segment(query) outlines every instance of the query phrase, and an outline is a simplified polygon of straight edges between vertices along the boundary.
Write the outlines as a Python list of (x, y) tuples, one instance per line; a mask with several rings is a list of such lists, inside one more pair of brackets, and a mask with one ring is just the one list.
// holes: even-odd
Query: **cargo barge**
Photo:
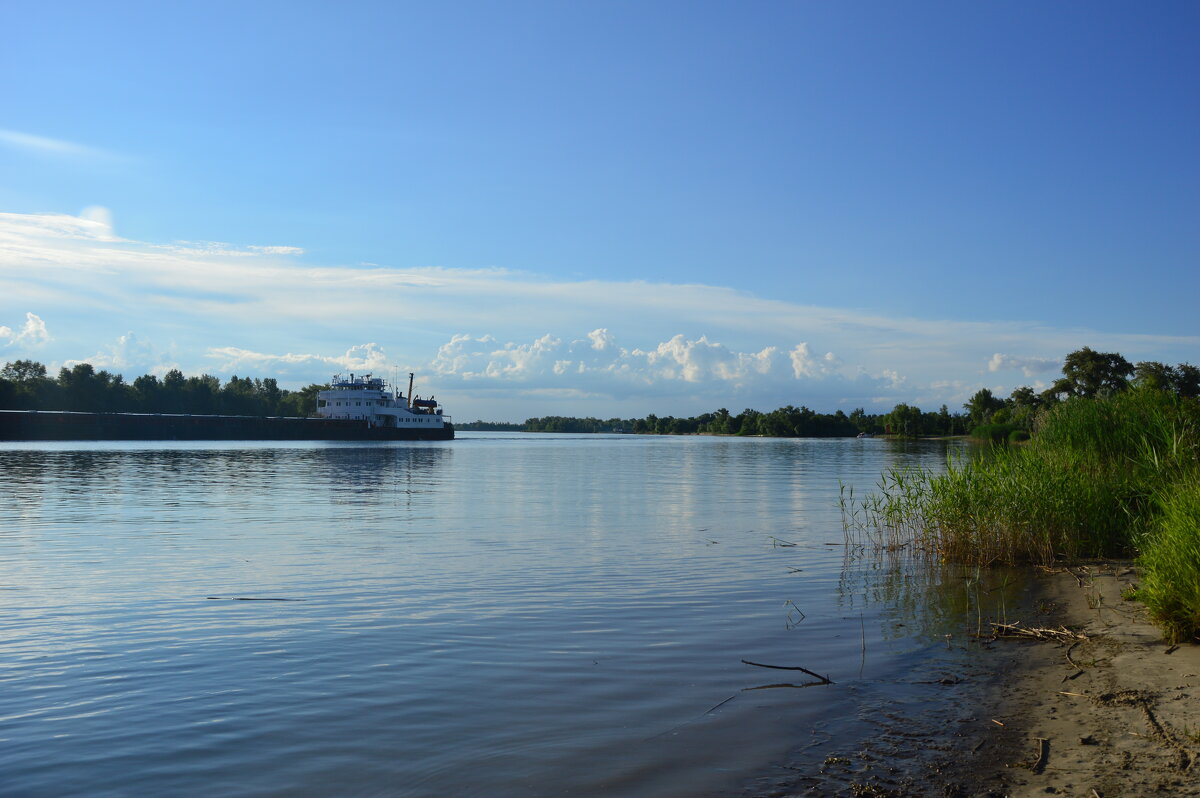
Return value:
[(413, 398), (411, 373), (408, 397), (388, 390), (383, 380), (367, 375), (363, 377), (334, 378), (329, 388), (318, 393), (315, 417), (268, 417), (217, 415), (102, 413), (60, 411), (0, 410), (0, 441), (197, 440), (330, 440), (345, 441), (450, 440), (454, 438), (453, 422), (432, 399)]

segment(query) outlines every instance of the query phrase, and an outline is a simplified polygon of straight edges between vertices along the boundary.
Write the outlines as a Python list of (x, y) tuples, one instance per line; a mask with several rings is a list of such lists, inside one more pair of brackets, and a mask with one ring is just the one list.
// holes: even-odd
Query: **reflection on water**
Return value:
[[(732, 790), (797, 746), (863, 732), (856, 719), (899, 674), (946, 648), (945, 634), (961, 635), (977, 603), (997, 598), (958, 574), (845, 554), (838, 510), (838, 481), (870, 487), (886, 467), (908, 464), (941, 467), (947, 443), (468, 434), (449, 444), (59, 444), (0, 447), (6, 521), (0, 529), (0, 760), (6, 795), (159, 794), (700, 795)], [(779, 688), (796, 680), (744, 665), (742, 659), (829, 672), (837, 686)]]

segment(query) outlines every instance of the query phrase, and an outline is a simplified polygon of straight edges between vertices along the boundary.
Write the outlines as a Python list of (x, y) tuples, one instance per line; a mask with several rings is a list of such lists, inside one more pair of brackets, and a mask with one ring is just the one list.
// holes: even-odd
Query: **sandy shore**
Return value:
[(1166, 646), (1141, 604), (1123, 599), (1139, 576), (1127, 563), (1105, 563), (1034, 575), (1020, 606), (1008, 616), (1025, 628), (1067, 631), (1040, 639), (1007, 636), (975, 643), (984, 649), (972, 669), (913, 684), (931, 684), (925, 696), (902, 706), (882, 708), (878, 735), (851, 751), (820, 751), (821, 761), (781, 763), (779, 772), (756, 783), (746, 794), (757, 796), (1011, 796), (1056, 795), (1102, 798), (1162, 795), (1200, 797), (1200, 645)]

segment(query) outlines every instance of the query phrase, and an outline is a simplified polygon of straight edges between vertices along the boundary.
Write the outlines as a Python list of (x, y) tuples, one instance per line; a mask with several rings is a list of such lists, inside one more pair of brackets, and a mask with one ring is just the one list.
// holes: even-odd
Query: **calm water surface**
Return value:
[[(928, 607), (914, 618), (906, 575), (869, 558), (847, 558), (838, 507), (839, 481), (870, 489), (884, 468), (903, 463), (941, 467), (946, 443), (907, 447), (879, 440), (782, 440), (463, 433), (456, 442), (370, 445), (246, 443), (6, 444), (0, 450), (0, 795), (189, 795), (672, 796), (734, 793), (751, 777), (795, 749), (862, 733), (862, 718), (886, 686), (927, 659), (943, 640)], [(838, 685), (806, 688), (803, 674), (748, 667), (741, 660), (806, 667), (829, 675)]]

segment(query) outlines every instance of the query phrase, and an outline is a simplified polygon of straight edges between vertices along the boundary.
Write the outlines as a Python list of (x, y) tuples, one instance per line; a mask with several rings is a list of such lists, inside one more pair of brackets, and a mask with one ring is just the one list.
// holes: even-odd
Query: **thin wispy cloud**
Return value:
[(24, 152), (50, 156), (97, 159), (115, 159), (121, 156), (102, 149), (70, 141), (13, 130), (0, 128), (0, 146)]
[[(1132, 359), (1186, 360), (1200, 339), (1093, 331), (1005, 321), (969, 322), (910, 318), (780, 301), (723, 286), (594, 280), (570, 281), (508, 270), (306, 264), (302, 247), (283, 243), (250, 247), (206, 242), (147, 243), (115, 238), (108, 215), (97, 212), (89, 216), (0, 214), (0, 320), (8, 352), (29, 351), (59, 364), (84, 360), (137, 375), (176, 364), (186, 372), (275, 376), (292, 385), (326, 381), (334, 371), (418, 372), (431, 388), (481, 416), (522, 417), (549, 412), (697, 412), (723, 405), (771, 407), (791, 403), (826, 409), (911, 403), (958, 406), (978, 388), (1009, 389), (1056, 370), (1063, 354), (1084, 345), (1124, 353)], [(28, 313), (49, 325), (54, 337), (27, 330)]]

